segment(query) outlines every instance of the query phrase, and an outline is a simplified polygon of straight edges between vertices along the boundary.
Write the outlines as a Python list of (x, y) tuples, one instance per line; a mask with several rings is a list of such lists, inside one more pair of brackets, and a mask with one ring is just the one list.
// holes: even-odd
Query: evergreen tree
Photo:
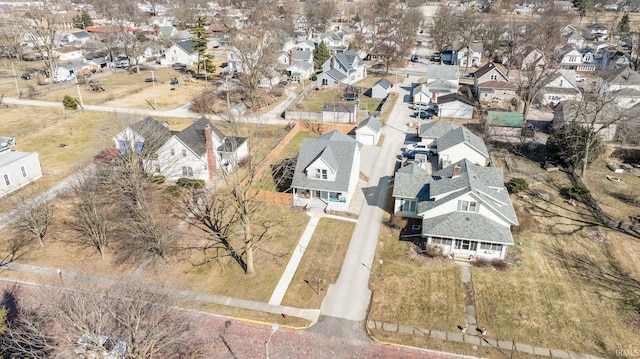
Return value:
[(82, 13), (75, 15), (72, 20), (74, 22), (74, 26), (77, 28), (85, 30), (87, 26), (93, 26), (94, 24), (90, 15), (86, 10), (83, 10)]
[(630, 14), (626, 13), (622, 16), (619, 26), (619, 29), (621, 33), (628, 33), (630, 30), (630, 22), (629, 15)]
[[(201, 73), (199, 68), (204, 67), (205, 62), (201, 61), (203, 60), (206, 61), (206, 57), (211, 55), (206, 54), (207, 50), (208, 37), (210, 37), (206, 31), (207, 21), (207, 16), (199, 16), (197, 19), (196, 24), (189, 29), (190, 33), (193, 34), (191, 41), (195, 42), (193, 49), (198, 55), (197, 64), (197, 74)], [(210, 71), (208, 67), (207, 65), (207, 71)]]
[(321, 41), (321, 42), (316, 49), (315, 48), (313, 52), (314, 64), (315, 68), (320, 68), (327, 60), (331, 58), (331, 55), (324, 41)]

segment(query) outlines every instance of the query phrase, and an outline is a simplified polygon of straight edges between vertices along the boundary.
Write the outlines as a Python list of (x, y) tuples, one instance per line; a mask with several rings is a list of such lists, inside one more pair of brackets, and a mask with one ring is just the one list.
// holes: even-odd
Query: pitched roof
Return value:
[(346, 75), (338, 69), (333, 68), (329, 70), (322, 73), (324, 73), (333, 78), (339, 81), (343, 80), (343, 79), (347, 78), (347, 75)]
[(524, 124), (524, 113), (514, 112), (488, 111), (487, 112), (487, 120), (488, 124), (494, 126), (509, 127), (513, 127), (522, 128)]
[(348, 50), (339, 53), (335, 55), (335, 59), (342, 64), (345, 68), (347, 72), (355, 67), (351, 65), (359, 66), (363, 65), (362, 59), (358, 56), (356, 52), (352, 50)]
[(422, 222), (422, 235), (461, 239), (479, 240), (483, 242), (496, 243), (511, 245), (514, 243), (509, 227), (503, 226), (479, 213), (463, 212), (452, 212), (435, 217), (429, 218), (424, 218)]
[(424, 169), (415, 163), (413, 163), (397, 170), (394, 177), (393, 197), (402, 198), (408, 198), (412, 199), (417, 198), (420, 192), (426, 184), (431, 182), (433, 180), (430, 174)]
[(441, 96), (438, 97), (437, 102), (439, 104), (445, 104), (451, 102), (459, 101), (470, 106), (474, 106), (475, 105), (474, 100), (466, 96), (460, 94), (454, 93), (453, 93)]
[(438, 139), (438, 151), (441, 152), (459, 144), (465, 143), (477, 151), (481, 153), (486, 156), (488, 156), (488, 151), (485, 144), (483, 140), (464, 127), (458, 127), (458, 128), (448, 132)]
[[(316, 138), (307, 138), (303, 139), (297, 161), (292, 183), (292, 187), (305, 188), (312, 190), (326, 190), (342, 192), (347, 192), (349, 188), (350, 178), (356, 154), (357, 142), (353, 138), (335, 130)], [(320, 158), (336, 171), (335, 181), (317, 179), (308, 177), (305, 172), (308, 166)]]
[(181, 131), (175, 134), (175, 136), (195, 153), (200, 156), (206, 155), (206, 147), (205, 128), (209, 126), (214, 136), (216, 136), (222, 144), (216, 149), (221, 152), (232, 152), (245, 142), (247, 138), (238, 137), (232, 138), (228, 138), (205, 117), (201, 117), (195, 122)]
[(194, 48), (197, 44), (196, 42), (190, 40), (186, 40), (174, 44), (183, 50), (188, 54), (190, 55), (195, 53), (195, 49)]
[(510, 80), (509, 79), (501, 69), (492, 62), (488, 62), (488, 63), (484, 65), (474, 72), (474, 76), (475, 78), (479, 78), (491, 71), (494, 70), (498, 71), (508, 82)]
[(422, 83), (417, 85), (412, 89), (412, 96), (414, 96), (422, 92), (424, 93), (428, 93), (428, 89), (426, 85), (427, 84)]
[(640, 74), (628, 67), (621, 67), (623, 68), (614, 69), (603, 74), (603, 79), (611, 84), (620, 85), (640, 85)]
[(426, 88), (429, 90), (434, 90), (436, 91), (441, 90), (448, 91), (453, 90), (457, 90), (457, 85), (453, 84), (447, 80), (442, 78), (433, 81), (426, 84)]
[[(152, 117), (148, 117), (131, 125), (129, 128), (145, 139), (145, 147), (151, 150), (155, 150), (164, 144), (172, 135), (167, 125), (152, 118)], [(149, 148), (150, 144), (153, 148)]]
[(357, 129), (367, 127), (375, 131), (375, 132), (379, 132), (381, 128), (382, 124), (378, 117), (369, 115), (370, 116), (365, 119), (362, 121), (360, 123), (357, 127)]
[(459, 127), (458, 126), (449, 122), (443, 121), (435, 121), (425, 124), (421, 124), (419, 128), (419, 134), (421, 138), (439, 138), (448, 132), (449, 132)]
[(449, 80), (459, 80), (459, 69), (458, 65), (451, 65), (431, 64), (427, 64), (427, 78), (430, 80), (440, 79)]
[(490, 90), (494, 89), (513, 90), (517, 89), (517, 84), (511, 82), (499, 81), (489, 81), (478, 84), (478, 89), (481, 90), (486, 89)]
[(384, 89), (388, 89), (392, 87), (392, 83), (388, 80), (386, 78), (382, 78), (376, 82), (372, 87), (378, 86), (378, 85), (384, 88)]

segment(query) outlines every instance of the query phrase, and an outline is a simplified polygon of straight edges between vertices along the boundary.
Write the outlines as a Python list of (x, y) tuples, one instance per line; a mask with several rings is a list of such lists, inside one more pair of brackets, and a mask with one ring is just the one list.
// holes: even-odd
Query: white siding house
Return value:
[(364, 145), (377, 145), (380, 138), (382, 124), (378, 117), (370, 116), (362, 121), (355, 130), (356, 134), (356, 141)]
[(463, 119), (470, 119), (473, 117), (474, 107), (474, 100), (467, 97), (456, 93), (452, 94), (444, 95), (438, 98), (438, 116), (441, 117)]
[(42, 172), (37, 152), (21, 152), (12, 150), (15, 144), (14, 138), (8, 137), (4, 137), (0, 136), (0, 198), (42, 177)]

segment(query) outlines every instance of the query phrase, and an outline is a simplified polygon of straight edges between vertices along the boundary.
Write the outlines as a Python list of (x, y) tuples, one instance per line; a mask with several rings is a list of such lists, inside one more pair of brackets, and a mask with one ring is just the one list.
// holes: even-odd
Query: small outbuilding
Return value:
[(389, 94), (393, 86), (393, 85), (390, 81), (385, 78), (383, 78), (379, 80), (372, 86), (371, 91), (371, 97), (377, 99), (382, 98), (386, 98)]
[(455, 93), (439, 96), (437, 101), (438, 105), (438, 116), (441, 117), (463, 119), (470, 119), (473, 117), (474, 105), (474, 100), (466, 96)]
[(515, 112), (487, 111), (487, 123), (489, 126), (489, 134), (495, 136), (520, 137), (522, 133), (522, 129), (524, 125), (524, 117), (523, 113)]
[(369, 116), (358, 125), (355, 131), (356, 133), (356, 141), (364, 145), (375, 145), (379, 142), (380, 136), (380, 132), (382, 124), (379, 118), (375, 116)]

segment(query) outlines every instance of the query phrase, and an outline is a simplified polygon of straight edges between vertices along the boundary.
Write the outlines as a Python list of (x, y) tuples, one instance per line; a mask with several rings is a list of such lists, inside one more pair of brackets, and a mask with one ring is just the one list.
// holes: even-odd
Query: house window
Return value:
[(477, 247), (477, 242), (468, 240), (459, 240), (459, 239), (455, 241), (455, 249), (464, 250), (475, 251)]
[(20, 168), (23, 178), (26, 177), (27, 177), (27, 175), (26, 168), (23, 166), (20, 167)]
[(502, 250), (502, 246), (501, 244), (491, 243), (483, 243), (485, 242), (481, 243), (480, 248), (481, 250), (494, 251), (500, 251)]
[(175, 151), (172, 147), (170, 150), (171, 157), (172, 156), (176, 155), (175, 154)]
[(452, 245), (452, 239), (448, 238), (434, 237), (432, 237), (431, 242), (431, 244), (439, 245), (450, 246)]
[(407, 212), (415, 212), (416, 210), (416, 201), (414, 200), (401, 199), (401, 210)]
[(498, 76), (495, 74), (493, 74), (490, 76), (490, 80), (494, 81), (498, 80)]
[(186, 167), (182, 167), (182, 170), (183, 176), (189, 177), (193, 177), (193, 171), (192, 167), (188, 167), (184, 166)]
[(187, 156), (187, 150), (183, 148), (182, 151), (182, 156), (185, 157)]
[(326, 180), (327, 178), (327, 170), (325, 169), (316, 169), (315, 172), (315, 178), (317, 179), (321, 179)]
[(10, 181), (9, 176), (8, 174), (4, 174), (4, 179), (6, 186), (10, 186), (11, 182)]
[(465, 201), (461, 200), (458, 204), (459, 211), (464, 212), (477, 212), (478, 208), (477, 202), (473, 201)]

